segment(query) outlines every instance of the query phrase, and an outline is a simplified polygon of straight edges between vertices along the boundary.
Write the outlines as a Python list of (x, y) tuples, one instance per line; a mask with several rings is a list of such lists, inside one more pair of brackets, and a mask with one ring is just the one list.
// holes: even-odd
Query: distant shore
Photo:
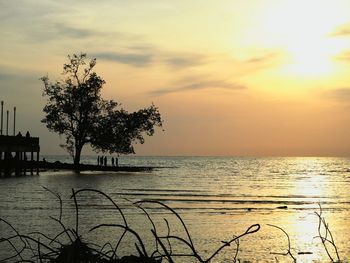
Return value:
[(69, 163), (65, 163), (58, 161), (53, 162), (43, 161), (39, 161), (38, 165), (40, 170), (63, 170), (84, 171), (103, 171), (124, 172), (139, 172), (150, 171), (156, 168), (160, 168), (162, 167), (140, 166), (104, 166), (100, 165), (82, 164), (77, 165)]

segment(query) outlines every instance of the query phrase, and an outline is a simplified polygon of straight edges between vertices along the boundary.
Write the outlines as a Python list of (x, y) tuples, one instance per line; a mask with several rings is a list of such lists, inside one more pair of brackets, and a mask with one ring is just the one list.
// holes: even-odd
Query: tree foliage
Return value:
[(162, 120), (158, 108), (153, 104), (146, 108), (130, 113), (119, 106), (121, 105), (112, 100), (106, 100), (101, 97), (101, 90), (106, 82), (93, 71), (96, 64), (96, 59), (91, 59), (88, 63), (86, 53), (68, 55), (68, 63), (63, 65), (63, 74), (67, 78), (63, 81), (57, 81), (52, 83), (47, 76), (41, 78), (44, 84), (43, 96), (48, 97), (48, 101), (43, 110), (46, 115), (42, 121), (50, 131), (55, 132), (65, 137), (65, 144), (61, 145), (64, 148), (72, 155), (75, 164), (79, 164), (82, 149), (85, 144), (90, 144), (95, 151), (126, 154), (134, 153), (133, 143), (144, 143), (144, 135), (153, 136), (156, 126), (162, 127)]

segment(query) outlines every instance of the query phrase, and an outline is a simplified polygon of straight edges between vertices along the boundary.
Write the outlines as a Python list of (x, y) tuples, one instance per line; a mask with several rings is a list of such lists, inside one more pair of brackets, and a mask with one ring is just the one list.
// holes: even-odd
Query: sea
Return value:
[[(123, 231), (116, 225), (123, 225), (125, 220), (129, 228), (138, 233), (149, 255), (158, 249), (152, 233), (153, 228), (172, 254), (182, 255), (174, 258), (176, 262), (198, 262), (192, 255), (193, 251), (179, 239), (192, 243), (196, 252), (204, 260), (210, 258), (221, 246), (226, 245), (210, 262), (272, 262), (293, 262), (293, 257), (299, 262), (329, 262), (338, 260), (338, 256), (344, 262), (350, 262), (350, 158), (292, 157), (156, 157), (122, 156), (119, 160), (119, 166), (144, 166), (157, 167), (153, 170), (142, 172), (80, 172), (57, 170), (41, 171), (39, 175), (5, 178), (0, 179), (0, 240), (15, 235), (14, 229), (22, 234), (34, 236), (43, 243), (50, 244), (50, 239), (62, 232), (64, 228), (76, 230), (83, 240), (99, 249), (115, 248)], [(129, 231), (118, 247), (117, 255), (138, 254), (136, 244), (140, 241)], [(14, 254), (23, 245), (20, 240), (13, 239), (13, 244), (0, 241), (0, 261)], [(42, 156), (48, 161), (72, 162), (68, 156)], [(83, 156), (81, 163), (97, 164), (97, 156)], [(63, 234), (56, 238), (63, 244), (69, 238)], [(228, 242), (240, 236), (239, 241)], [(71, 196), (77, 191), (76, 200)], [(173, 235), (179, 238), (166, 238)], [(14, 262), (9, 259), (2, 262)]]

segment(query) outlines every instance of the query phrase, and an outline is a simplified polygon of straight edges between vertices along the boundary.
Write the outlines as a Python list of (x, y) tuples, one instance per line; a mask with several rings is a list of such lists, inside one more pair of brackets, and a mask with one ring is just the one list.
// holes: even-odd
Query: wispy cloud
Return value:
[(16, 77), (15, 75), (10, 73), (0, 72), (0, 82), (7, 81), (14, 79)]
[(350, 36), (350, 24), (346, 24), (348, 25), (344, 25), (340, 27), (331, 34), (333, 36)]
[(337, 88), (329, 91), (325, 93), (325, 97), (331, 99), (335, 100), (339, 102), (348, 103), (350, 103), (350, 87), (343, 87), (341, 88)]
[(98, 58), (115, 62), (119, 63), (124, 64), (141, 67), (142, 66), (147, 66), (151, 64), (154, 58), (154, 55), (150, 53), (144, 53), (146, 54), (141, 53), (137, 53), (119, 52), (103, 52), (99, 53), (95, 53), (92, 55)]
[[(23, 69), (18, 69), (0, 65), (0, 82), (7, 81), (26, 80), (31, 79), (36, 77), (34, 76), (40, 76), (37, 71), (31, 71)], [(39, 77), (36, 79), (38, 80), (40, 78)]]
[(337, 59), (344, 60), (346, 60), (350, 62), (350, 51), (346, 51), (348, 52), (341, 53), (341, 54), (337, 56)]
[(125, 46), (122, 50), (115, 51), (101, 52), (94, 52), (92, 55), (98, 58), (111, 61), (118, 63), (125, 64), (133, 66), (142, 67), (151, 66), (155, 64), (161, 64), (165, 65), (169, 67), (178, 69), (192, 67), (201, 65), (206, 63), (206, 56), (204, 55), (187, 53), (181, 54), (174, 52), (165, 51), (150, 44), (140, 42), (138, 45)]
[(31, 44), (44, 43), (52, 41), (58, 41), (63, 42), (71, 40), (79, 40), (86, 41), (87, 38), (96, 39), (104, 39), (104, 43), (108, 42), (106, 38), (111, 37), (115, 37), (119, 38), (123, 36), (121, 33), (97, 27), (92, 27), (87, 24), (77, 23), (83, 16), (84, 12), (79, 12), (85, 8), (76, 2), (69, 5), (61, 1), (33, 0), (6, 1), (0, 0), (0, 29), (4, 35), (10, 39), (14, 39), (18, 42), (22, 41), (22, 43)]
[(81, 28), (74, 26), (72, 26), (66, 23), (47, 22), (45, 25), (41, 24), (32, 24), (30, 28), (24, 33), (19, 36), (27, 42), (36, 43), (41, 43), (57, 41), (84, 40), (91, 37), (101, 37), (103, 33), (85, 28)]
[(229, 67), (232, 68), (232, 72), (231, 77), (235, 77), (237, 78), (248, 75), (256, 73), (256, 72), (266, 70), (266, 69), (277, 68), (282, 64), (285, 59), (285, 54), (281, 51), (271, 52), (272, 51), (260, 52), (258, 54), (250, 56), (243, 58), (236, 58), (229, 55), (221, 59), (226, 62)]
[(245, 63), (251, 64), (255, 64), (268, 63), (275, 61), (280, 55), (276, 53), (266, 53), (259, 56), (252, 57), (246, 60), (245, 59)]
[(16, 94), (20, 97), (26, 98), (27, 95), (31, 96), (30, 92), (34, 89), (38, 90), (41, 84), (39, 80), (40, 75), (38, 72), (29, 70), (12, 68), (6, 66), (0, 65), (0, 84), (1, 96), (9, 97), (12, 94)]
[(66, 24), (59, 23), (55, 23), (52, 25), (56, 32), (53, 33), (57, 33), (60, 36), (64, 35), (68, 37), (77, 38), (83, 38), (93, 36), (100, 34), (99, 32), (88, 29), (82, 28), (73, 27)]
[(165, 64), (174, 68), (184, 68), (201, 65), (206, 63), (206, 56), (198, 54), (173, 54), (169, 53), (171, 54), (166, 54), (162, 55), (164, 56), (163, 60)]
[(183, 92), (191, 91), (195, 90), (212, 89), (218, 89), (235, 90), (246, 89), (246, 87), (240, 84), (234, 83), (229, 82), (225, 80), (201, 80), (203, 81), (198, 81), (185, 84), (180, 84), (165, 88), (155, 90), (149, 93), (150, 95), (157, 96), (165, 95), (170, 93)]

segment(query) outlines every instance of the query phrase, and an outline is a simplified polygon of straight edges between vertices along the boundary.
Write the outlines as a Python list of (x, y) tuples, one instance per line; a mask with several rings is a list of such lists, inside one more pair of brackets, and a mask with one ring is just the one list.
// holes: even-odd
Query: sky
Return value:
[[(49, 132), (41, 120), (44, 116), (42, 110), (47, 98), (42, 97), (43, 85), (39, 78), (47, 74), (52, 81), (63, 79), (62, 67), (67, 61), (67, 55), (82, 52), (93, 58), (97, 58), (96, 72), (106, 81), (102, 94), (104, 99), (112, 99), (122, 104), (125, 109), (131, 111), (154, 104), (158, 107), (164, 120), (164, 131), (157, 129), (154, 136), (146, 138), (145, 144), (136, 146), (137, 155), (273, 156), (350, 156), (350, 1), (344, 0), (159, 0), (136, 1), (128, 0), (59, 0), (0, 0), (0, 100), (5, 101), (4, 110), (10, 110), (9, 130), (12, 134), (13, 106), (17, 108), (16, 130), (25, 133), (28, 129), (32, 135), (40, 137), (41, 154), (66, 154), (58, 145), (65, 141), (56, 134)], [(87, 146), (84, 153), (92, 153)]]

